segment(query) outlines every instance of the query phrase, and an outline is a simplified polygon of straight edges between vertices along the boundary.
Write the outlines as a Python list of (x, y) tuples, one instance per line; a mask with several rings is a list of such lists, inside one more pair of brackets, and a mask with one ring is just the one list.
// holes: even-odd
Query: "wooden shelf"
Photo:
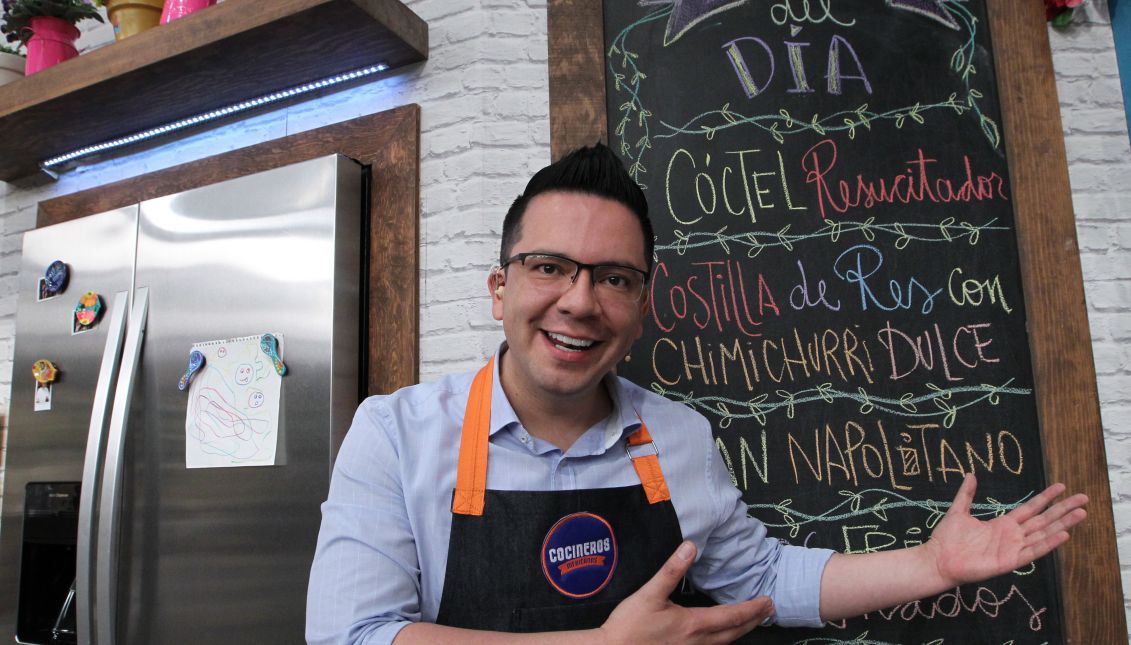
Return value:
[[(382, 76), (428, 57), (428, 25), (398, 0), (228, 0), (220, 4), (99, 49), (0, 88), (0, 181), (11, 181), (37, 173), (41, 160), (300, 84), (379, 63), (389, 66)], [(198, 131), (217, 122), (207, 122), (185, 130)], [(320, 94), (313, 93), (287, 100), (293, 102)]]

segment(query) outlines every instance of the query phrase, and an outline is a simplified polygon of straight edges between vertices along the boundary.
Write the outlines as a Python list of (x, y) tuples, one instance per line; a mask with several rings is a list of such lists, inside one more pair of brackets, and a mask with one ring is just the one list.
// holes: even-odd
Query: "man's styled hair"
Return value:
[(595, 146), (579, 148), (540, 170), (530, 179), (523, 193), (514, 200), (504, 219), (500, 253), (500, 265), (506, 261), (521, 233), (522, 218), (530, 201), (539, 194), (550, 192), (571, 192), (587, 194), (609, 199), (622, 204), (634, 214), (640, 223), (644, 241), (646, 269), (650, 272), (653, 263), (654, 237), (652, 226), (648, 216), (648, 206), (643, 191), (627, 172), (620, 160), (612, 150), (599, 141)]

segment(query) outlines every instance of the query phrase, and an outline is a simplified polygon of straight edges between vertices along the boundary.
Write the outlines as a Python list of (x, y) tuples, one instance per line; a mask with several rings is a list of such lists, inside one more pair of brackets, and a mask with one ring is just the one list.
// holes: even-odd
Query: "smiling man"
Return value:
[[(972, 476), (964, 482), (950, 510), (925, 545), (894, 551), (850, 556), (781, 544), (750, 516), (715, 448), (708, 422), (701, 415), (616, 377), (612, 370), (642, 333), (654, 241), (643, 194), (608, 147), (578, 149), (535, 175), (505, 216), (499, 266), (486, 278), (494, 317), (502, 322), (506, 340), (483, 369), (367, 399), (360, 407), (335, 465), (309, 585), (307, 635), (310, 643), (538, 642), (551, 630), (557, 643), (726, 643), (769, 620), (781, 625), (811, 625), (893, 605), (1015, 569), (1057, 547), (1084, 516), (1082, 494), (1052, 504), (1064, 488), (1055, 485), (1003, 517), (982, 523), (968, 514), (975, 486)], [(686, 607), (680, 605), (703, 595), (673, 593), (683, 578), (718, 606)]]

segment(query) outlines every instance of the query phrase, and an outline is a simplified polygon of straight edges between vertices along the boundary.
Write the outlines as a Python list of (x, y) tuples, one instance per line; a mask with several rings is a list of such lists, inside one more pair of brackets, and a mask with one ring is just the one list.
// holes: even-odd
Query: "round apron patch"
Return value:
[(594, 514), (582, 512), (569, 515), (556, 522), (546, 535), (541, 551), (542, 569), (548, 581), (560, 593), (573, 598), (585, 598), (596, 594), (607, 586), (611, 579), (617, 564), (617, 545), (611, 526), (606, 520)]

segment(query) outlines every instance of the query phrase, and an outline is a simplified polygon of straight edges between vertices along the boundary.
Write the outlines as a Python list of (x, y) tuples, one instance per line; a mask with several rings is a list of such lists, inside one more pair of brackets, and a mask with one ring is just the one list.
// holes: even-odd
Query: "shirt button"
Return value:
[(524, 434), (520, 436), (520, 441), (524, 443), (527, 443), (529, 439), (529, 435)]

